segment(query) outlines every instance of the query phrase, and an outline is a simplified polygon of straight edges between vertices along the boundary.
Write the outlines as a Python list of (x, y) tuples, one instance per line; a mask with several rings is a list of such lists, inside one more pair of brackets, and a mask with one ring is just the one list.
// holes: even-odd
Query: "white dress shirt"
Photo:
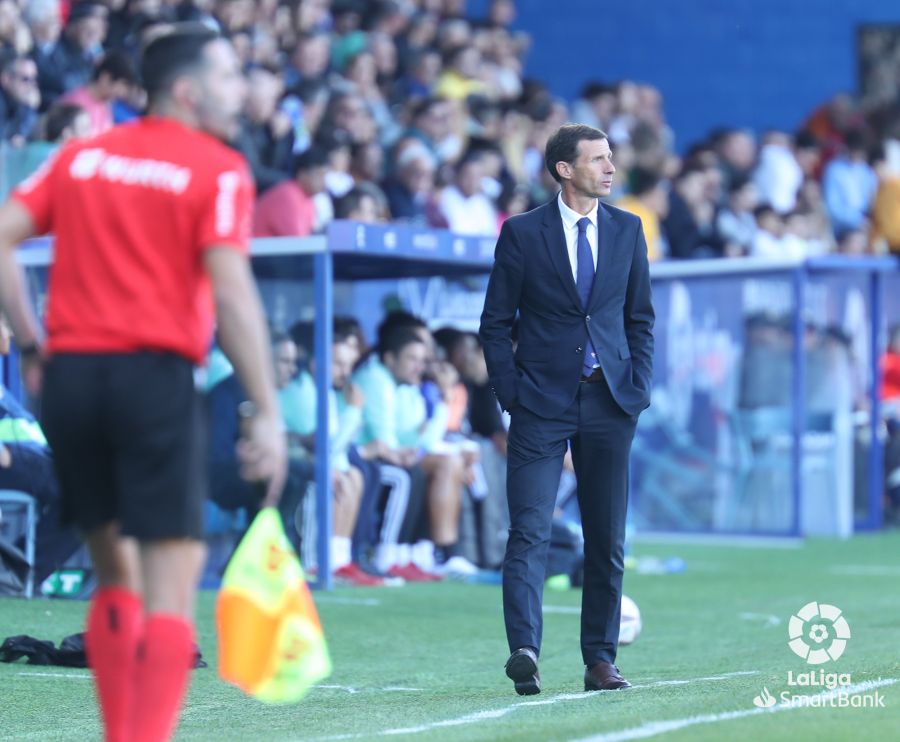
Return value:
[[(599, 202), (595, 203), (595, 207), (586, 215), (582, 215), (568, 207), (564, 202), (560, 193), (558, 200), (559, 207), (564, 229), (567, 251), (574, 279), (577, 286), (577, 277), (578, 263), (577, 259), (578, 221), (585, 216), (590, 220), (586, 233), (590, 247), (595, 271), (597, 266), (598, 254), (598, 216)], [(592, 355), (594, 369), (599, 366), (595, 349)]]
[(558, 197), (558, 202), (563, 224), (569, 261), (572, 269), (573, 277), (577, 285), (577, 242), (579, 229), (576, 223), (585, 216), (591, 221), (586, 232), (592, 255), (595, 272), (598, 258), (598, 206), (596, 206), (586, 215), (579, 214), (565, 204), (560, 193)]

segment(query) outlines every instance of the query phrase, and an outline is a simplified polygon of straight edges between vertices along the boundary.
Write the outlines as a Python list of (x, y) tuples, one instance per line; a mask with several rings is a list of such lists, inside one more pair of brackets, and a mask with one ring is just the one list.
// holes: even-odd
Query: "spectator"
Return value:
[(438, 161), (442, 161), (442, 154), (446, 141), (451, 135), (450, 119), (451, 115), (450, 105), (445, 99), (432, 97), (420, 101), (413, 106), (410, 126), (403, 138), (412, 138), (421, 141)]
[(836, 235), (840, 236), (844, 231), (860, 229), (875, 198), (877, 187), (877, 178), (874, 171), (867, 161), (867, 154), (865, 136), (858, 130), (853, 130), (846, 135), (846, 152), (831, 161), (825, 169), (823, 179), (824, 197)]
[(530, 196), (528, 187), (524, 185), (508, 185), (503, 191), (497, 201), (498, 215), (498, 232), (503, 223), (510, 217), (527, 211), (530, 204)]
[(285, 82), (288, 88), (292, 88), (301, 83), (307, 83), (321, 81), (325, 78), (329, 65), (331, 50), (331, 43), (330, 36), (322, 31), (307, 31), (300, 36), (290, 56), (289, 64), (285, 72)]
[(887, 250), (895, 254), (900, 254), (900, 177), (889, 170), (883, 160), (879, 160), (876, 167), (879, 182), (872, 209), (873, 242), (883, 242)]
[(30, 48), (30, 35), (21, 23), (21, 13), (19, 5), (15, 0), (0, 0), (0, 54), (7, 55), (17, 55), (26, 54)]
[(843, 232), (837, 242), (837, 253), (844, 255), (858, 256), (870, 253), (868, 236), (865, 230), (861, 228), (859, 229), (848, 229)]
[[(38, 515), (36, 534), (34, 573), (35, 584), (39, 585), (81, 546), (81, 540), (75, 528), (61, 526), (61, 496), (53, 465), (53, 458), (41, 426), (0, 383), (0, 489), (18, 490), (32, 496), (37, 501)], [(8, 361), (11, 333), (5, 318), (0, 317), (0, 354)]]
[(60, 95), (89, 83), (95, 62), (103, 52), (102, 43), (106, 35), (108, 11), (103, 4), (91, 2), (81, 2), (72, 6), (62, 36), (48, 53), (38, 51), (36, 55), (39, 77), (39, 84), (44, 105), (48, 108)]
[(751, 253), (754, 257), (777, 258), (785, 257), (781, 239), (784, 228), (782, 218), (774, 208), (766, 203), (757, 207), (754, 211), (757, 228), (751, 247)]
[(33, 39), (33, 54), (38, 58), (48, 55), (53, 49), (59, 39), (62, 28), (62, 21), (59, 0), (30, 0), (25, 4), (24, 17), (31, 31)]
[[(380, 459), (388, 464), (405, 469), (417, 466), (427, 477), (430, 534), (438, 570), (442, 572), (472, 572), (475, 568), (458, 554), (460, 504), (465, 472), (464, 463), (459, 456), (433, 452), (446, 430), (447, 411), (445, 399), (439, 400), (429, 419), (425, 399), (419, 390), (428, 360), (430, 336), (425, 328), (406, 325), (390, 318), (380, 327), (378, 358), (373, 358), (354, 375), (354, 382), (359, 384), (365, 395), (364, 420), (360, 443), (367, 446), (375, 446)], [(392, 544), (384, 544), (379, 559), (381, 568), (392, 566), (397, 573), (399, 553), (391, 549)], [(413, 523), (412, 534), (418, 534), (418, 527)], [(415, 536), (409, 536), (409, 542), (416, 541)]]
[[(360, 355), (353, 338), (336, 322), (331, 354), (332, 384), (328, 397), (329, 413), (329, 435), (331, 446), (333, 505), (333, 531), (331, 541), (331, 568), (336, 579), (340, 582), (351, 585), (372, 586), (385, 584), (381, 578), (365, 573), (352, 557), (351, 539), (356, 528), (365, 486), (365, 475), (378, 476), (377, 470), (363, 469), (351, 462), (351, 443), (356, 437), (362, 422), (363, 395), (359, 388), (349, 383), (353, 367)], [(317, 425), (317, 397), (314, 385), (310, 395), (293, 399), (300, 404), (297, 408), (284, 409), (285, 419), (297, 420), (304, 432), (303, 441), (310, 452), (315, 453), (315, 433)], [(290, 383), (290, 373), (296, 370), (296, 351), (290, 338), (284, 336), (276, 347), (276, 362), (282, 357), (285, 362), (282, 373), (289, 377), (285, 384)], [(315, 361), (311, 359), (311, 372), (315, 374)], [(286, 398), (282, 397), (283, 407)]]
[(79, 105), (71, 103), (57, 103), (47, 112), (45, 120), (45, 137), (48, 142), (55, 144), (62, 144), (73, 138), (84, 138), (90, 136), (92, 131), (92, 124), (88, 112)]
[(240, 132), (234, 144), (235, 148), (245, 156), (251, 168), (258, 192), (261, 194), (286, 179), (292, 150), (292, 125), (290, 119), (282, 113), (276, 114), (283, 87), (279, 73), (275, 70), (257, 66), (248, 73), (248, 90)]
[(813, 255), (813, 247), (810, 242), (810, 215), (798, 208), (783, 217), (783, 232), (781, 242), (782, 254), (788, 257), (799, 259), (803, 259)]
[(482, 60), (481, 54), (477, 48), (469, 45), (461, 45), (452, 49), (446, 54), (444, 62), (444, 70), (438, 80), (435, 90), (436, 95), (451, 101), (462, 101), (470, 96), (484, 93), (487, 89), (484, 83), (479, 77)]
[(77, 104), (87, 112), (91, 120), (92, 134), (98, 135), (113, 127), (113, 101), (129, 98), (132, 89), (137, 83), (137, 78), (130, 58), (120, 51), (110, 51), (101, 59), (92, 72), (91, 81), (86, 85), (70, 91), (60, 98), (60, 102)]
[(43, 124), (44, 132), (43, 140), (33, 141), (22, 147), (13, 148), (6, 153), (5, 171), (9, 186), (12, 187), (23, 181), (36, 171), (41, 165), (59, 146), (72, 138), (83, 138), (91, 135), (91, 124), (89, 116), (85, 110), (74, 104), (57, 103), (46, 113)]
[(340, 129), (323, 132), (315, 141), (316, 145), (328, 154), (329, 166), (325, 180), (327, 192), (333, 197), (337, 198), (345, 195), (354, 186), (354, 179), (350, 173), (351, 161), (351, 142), (349, 134)]
[(711, 255), (713, 251), (707, 238), (711, 224), (713, 207), (707, 196), (707, 170), (697, 166), (685, 168), (677, 177), (669, 201), (669, 211), (663, 222), (664, 233), (669, 246), (670, 257), (680, 259), (694, 258)]
[(361, 98), (365, 102), (377, 128), (379, 141), (388, 146), (400, 136), (400, 128), (389, 107), (379, 84), (377, 67), (375, 57), (370, 50), (363, 50), (349, 58), (344, 71), (344, 75), (351, 87)]
[(733, 257), (750, 254), (757, 229), (754, 211), (758, 204), (756, 184), (747, 176), (731, 180), (726, 206), (719, 211), (716, 218), (716, 230), (725, 247), (725, 254)]
[(352, 145), (350, 152), (350, 173), (355, 183), (369, 182), (380, 183), (384, 176), (385, 168), (384, 149), (376, 142), (372, 141)]
[[(246, 509), (249, 523), (259, 510), (264, 492), (256, 483), (248, 482), (241, 478), (236, 453), (236, 442), (239, 436), (238, 423), (238, 406), (248, 398), (236, 375), (233, 373), (212, 387), (207, 396), (208, 431), (208, 454), (207, 461), (211, 499), (224, 510)], [(295, 525), (297, 513), (309, 483), (314, 475), (312, 466), (300, 457), (293, 456), (289, 458), (287, 479), (278, 507), (288, 539), (299, 554), (301, 546), (300, 534)]]
[(669, 190), (667, 182), (657, 173), (638, 168), (631, 172), (630, 194), (619, 199), (616, 203), (618, 207), (635, 214), (640, 217), (647, 245), (649, 261), (661, 260), (667, 254), (660, 222), (667, 217), (669, 209)]
[(617, 108), (617, 97), (615, 88), (602, 82), (590, 82), (583, 88), (580, 96), (573, 106), (573, 120), (605, 131), (609, 130)]
[(458, 164), (454, 183), (443, 191), (440, 198), (440, 208), (451, 230), (459, 234), (484, 236), (497, 234), (497, 213), (492, 201), (483, 193), (482, 184), (485, 172), (482, 158), (477, 155), (471, 155), (466, 157)]
[(756, 149), (754, 137), (751, 132), (741, 129), (726, 129), (713, 136), (712, 143), (718, 158), (720, 168), (723, 178), (723, 189), (728, 192), (732, 183), (736, 181), (745, 181), (751, 174), (756, 162)]
[(37, 67), (31, 58), (20, 56), (15, 56), (3, 62), (0, 68), (0, 138), (16, 146), (21, 146), (32, 137), (38, 118), (38, 109), (40, 105), (40, 93), (37, 83)]
[(351, 220), (363, 223), (375, 224), (386, 221), (387, 204), (384, 195), (377, 186), (371, 183), (359, 183), (335, 203), (335, 218)]
[(316, 195), (325, 192), (325, 178), (328, 166), (328, 154), (317, 147), (312, 147), (295, 158), (293, 179), (284, 181), (265, 192), (258, 198), (254, 215), (253, 234), (257, 237), (294, 236), (306, 236), (311, 234), (317, 229), (315, 205), (313, 199)]
[(786, 213), (796, 208), (797, 194), (803, 182), (804, 175), (793, 148), (790, 136), (782, 132), (769, 132), (764, 137), (757, 168), (754, 173), (754, 180), (758, 189), (760, 202), (771, 205), (778, 213)]
[(436, 163), (435, 157), (421, 142), (412, 140), (400, 150), (397, 158), (395, 175), (384, 185), (392, 219), (424, 226), (447, 228), (447, 222), (434, 198)]
[(360, 95), (354, 92), (346, 92), (333, 95), (329, 101), (323, 121), (322, 130), (328, 130), (335, 129), (344, 131), (349, 135), (351, 142), (357, 144), (371, 141), (376, 138), (377, 127), (366, 103)]
[(441, 56), (435, 49), (425, 48), (412, 52), (406, 66), (406, 71), (396, 82), (393, 87), (392, 101), (397, 103), (417, 99), (426, 99), (432, 96), (441, 71)]

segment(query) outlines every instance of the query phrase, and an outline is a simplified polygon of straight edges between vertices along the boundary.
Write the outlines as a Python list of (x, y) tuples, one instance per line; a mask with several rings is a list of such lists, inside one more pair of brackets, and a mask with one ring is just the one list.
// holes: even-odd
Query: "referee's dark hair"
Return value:
[(202, 68), (204, 61), (204, 50), (208, 44), (221, 38), (221, 34), (202, 23), (195, 22), (173, 24), (170, 31), (153, 39), (146, 47), (141, 55), (140, 76), (148, 97), (148, 106), (152, 106), (159, 99), (168, 95), (175, 80), (185, 74), (189, 74)]

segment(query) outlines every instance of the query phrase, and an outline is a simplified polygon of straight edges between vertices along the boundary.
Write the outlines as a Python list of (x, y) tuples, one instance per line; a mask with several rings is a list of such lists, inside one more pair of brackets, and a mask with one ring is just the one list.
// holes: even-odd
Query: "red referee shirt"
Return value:
[(254, 189), (243, 157), (209, 135), (167, 118), (147, 117), (66, 146), (12, 194), (32, 215), (37, 232), (55, 234), (55, 260), (51, 269), (46, 323), (48, 352), (126, 352), (144, 349), (170, 350), (198, 363), (203, 362), (212, 334), (214, 314), (211, 286), (203, 266), (203, 251), (213, 245), (231, 247), (244, 253), (248, 251)]

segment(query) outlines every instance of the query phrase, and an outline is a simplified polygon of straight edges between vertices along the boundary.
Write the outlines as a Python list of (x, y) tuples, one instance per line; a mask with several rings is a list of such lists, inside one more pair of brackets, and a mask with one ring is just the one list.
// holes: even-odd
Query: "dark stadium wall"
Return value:
[[(532, 34), (533, 45), (527, 61), (526, 74), (549, 85), (553, 91), (571, 101), (588, 80), (614, 81), (625, 78), (652, 83), (663, 92), (668, 120), (676, 135), (676, 147), (680, 150), (720, 125), (745, 125), (759, 132), (768, 128), (796, 129), (814, 108), (838, 92), (857, 91), (856, 31), (860, 23), (900, 23), (900, 4), (895, 0), (624, 0), (517, 0), (518, 18), (514, 26)], [(470, 10), (476, 11), (486, 3), (471, 1)]]

